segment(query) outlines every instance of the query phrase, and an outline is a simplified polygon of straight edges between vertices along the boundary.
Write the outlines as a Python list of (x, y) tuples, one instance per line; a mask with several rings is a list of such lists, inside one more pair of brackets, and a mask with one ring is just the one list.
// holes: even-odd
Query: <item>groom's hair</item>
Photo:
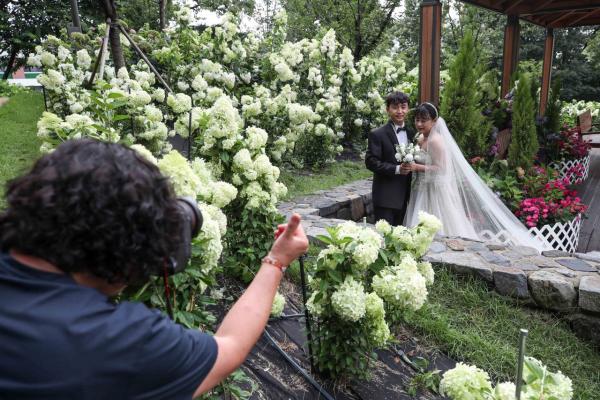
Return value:
[(387, 95), (386, 98), (386, 108), (390, 107), (390, 105), (392, 105), (404, 103), (409, 103), (409, 99), (407, 95), (405, 93), (397, 91), (398, 92), (393, 92)]

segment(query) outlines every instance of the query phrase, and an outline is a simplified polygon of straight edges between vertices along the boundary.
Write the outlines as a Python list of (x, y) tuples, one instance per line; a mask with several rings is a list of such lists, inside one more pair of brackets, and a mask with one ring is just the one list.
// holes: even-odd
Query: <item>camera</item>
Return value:
[(175, 253), (167, 257), (165, 271), (169, 276), (183, 271), (186, 267), (191, 256), (191, 245), (192, 239), (198, 235), (201, 229), (203, 222), (202, 214), (194, 199), (187, 197), (178, 197), (177, 201), (180, 217), (183, 223), (181, 225), (181, 242)]

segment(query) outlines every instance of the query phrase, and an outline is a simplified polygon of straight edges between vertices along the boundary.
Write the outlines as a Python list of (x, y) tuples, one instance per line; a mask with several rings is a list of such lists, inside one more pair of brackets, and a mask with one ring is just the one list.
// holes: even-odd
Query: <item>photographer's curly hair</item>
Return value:
[(36, 162), (30, 172), (9, 182), (6, 192), (8, 208), (0, 214), (0, 250), (5, 251), (12, 249), (47, 260), (66, 273), (87, 272), (113, 283), (138, 283), (147, 280), (150, 274), (162, 269), (164, 257), (173, 253), (180, 241), (181, 221), (175, 195), (168, 179), (162, 175), (157, 167), (132, 150), (122, 145), (84, 139), (65, 142)]

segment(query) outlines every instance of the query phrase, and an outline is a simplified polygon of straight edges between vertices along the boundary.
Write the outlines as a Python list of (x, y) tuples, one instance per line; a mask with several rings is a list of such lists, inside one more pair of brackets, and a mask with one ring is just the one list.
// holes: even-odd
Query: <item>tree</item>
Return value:
[[(125, 60), (123, 54), (123, 50), (121, 46), (120, 39), (120, 31), (116, 25), (111, 25), (109, 33), (109, 39), (111, 54), (115, 69), (117, 71), (121, 68), (125, 66)], [(103, 0), (102, 4), (105, 12), (106, 18), (110, 18), (112, 22), (118, 21), (118, 16), (114, 0)]]
[(394, 32), (394, 40), (397, 44), (398, 52), (405, 55), (405, 59), (407, 66), (407, 70), (411, 70), (418, 66), (419, 60), (420, 22), (420, 10), (421, 0), (404, 0), (404, 12), (397, 21), (393, 29), (389, 30)]
[(39, 42), (41, 37), (51, 34), (58, 34), (61, 28), (66, 26), (65, 22), (70, 19), (70, 3), (64, 4), (60, 1), (10, 0), (0, 0), (0, 59), (6, 67), (3, 79), (7, 79), (14, 69), (24, 64), (24, 54), (30, 52)]
[(336, 35), (341, 44), (351, 49), (355, 61), (359, 61), (363, 57), (375, 50), (385, 37), (385, 33), (394, 25), (394, 13), (399, 6), (402, 0), (348, 0), (342, 5), (337, 0), (286, 0), (282, 2), (288, 14), (289, 27), (288, 29), (290, 40), (299, 40), (313, 35), (316, 22), (327, 29), (332, 28), (336, 31)]
[(520, 74), (513, 105), (511, 142), (509, 147), (508, 158), (509, 165), (512, 167), (521, 167), (526, 169), (532, 165), (539, 148), (536, 125), (535, 124), (536, 111), (535, 102), (532, 93), (532, 86), (529, 74)]
[(471, 31), (467, 30), (460, 44), (459, 50), (451, 64), (449, 73), (450, 77), (449, 82), (445, 85), (443, 94), (440, 114), (444, 117), (450, 131), (465, 154), (469, 157), (483, 154), (487, 149), (490, 126), (480, 111), (481, 91), (477, 83), (481, 69), (478, 62), (478, 50)]

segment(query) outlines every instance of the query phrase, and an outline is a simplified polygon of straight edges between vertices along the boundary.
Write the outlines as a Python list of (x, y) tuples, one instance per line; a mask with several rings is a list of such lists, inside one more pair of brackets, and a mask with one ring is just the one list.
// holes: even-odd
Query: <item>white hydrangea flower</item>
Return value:
[(363, 120), (359, 118), (356, 118), (354, 121), (354, 125), (359, 127), (363, 125)]
[(384, 319), (385, 315), (384, 304), (382, 300), (376, 293), (372, 292), (367, 294), (365, 302), (366, 312), (367, 317), (374, 320), (380, 319)]
[(495, 388), (494, 393), (494, 400), (516, 400), (516, 387), (514, 383), (510, 382), (499, 383)]
[(141, 155), (141, 156), (155, 165), (158, 165), (158, 161), (150, 151), (144, 146), (140, 144), (133, 144), (133, 145), (129, 147), (134, 150)]
[(419, 224), (423, 226), (427, 231), (434, 235), (442, 229), (442, 224), (440, 220), (435, 216), (427, 213), (423, 211), (419, 211), (418, 216)]
[(418, 270), (421, 274), (425, 278), (427, 286), (431, 286), (434, 282), (435, 277), (435, 273), (430, 262), (424, 261), (423, 262), (419, 262), (417, 265)]
[(391, 337), (391, 333), (388, 325), (385, 320), (386, 319), (381, 318), (376, 321), (370, 332), (370, 337), (374, 345), (378, 347), (384, 347), (387, 343)]
[(216, 207), (221, 208), (226, 206), (237, 197), (238, 191), (236, 187), (229, 183), (221, 181), (211, 183), (212, 195), (211, 201)]
[(249, 149), (254, 150), (258, 150), (264, 147), (268, 140), (268, 135), (266, 131), (261, 128), (256, 127), (252, 126), (246, 129), (247, 138), (246, 139), (246, 143)]
[(190, 111), (192, 107), (192, 101), (191, 97), (183, 93), (178, 93), (174, 95), (169, 93), (167, 100), (167, 105), (172, 109), (174, 113), (178, 114)]
[(375, 227), (377, 231), (385, 235), (391, 233), (392, 231), (392, 227), (386, 220), (380, 219), (375, 225)]
[(145, 106), (145, 105), (149, 104), (152, 100), (151, 96), (145, 91), (143, 90), (135, 90), (130, 93), (128, 97), (130, 101), (132, 106), (137, 107)]
[(27, 60), (27, 64), (28, 66), (37, 67), (42, 67), (42, 64), (40, 55), (32, 53), (30, 53)]
[(177, 195), (180, 196), (189, 196), (195, 198), (197, 194), (200, 190), (201, 182), (199, 178), (194, 172), (188, 160), (176, 151), (171, 151), (171, 152), (162, 157), (158, 162), (158, 166), (162, 173), (169, 178)]
[(283, 82), (289, 81), (294, 79), (295, 78), (295, 74), (294, 73), (291, 69), (286, 63), (282, 61), (282, 62), (278, 63), (274, 68), (278, 75), (279, 80)]
[(425, 278), (417, 271), (413, 271), (408, 268), (404, 268), (401, 266), (394, 266), (385, 269), (373, 278), (372, 285), (375, 292), (387, 302), (401, 309), (419, 310), (425, 302), (427, 297), (427, 291)]
[(270, 315), (273, 317), (278, 317), (282, 315), (284, 308), (286, 302), (285, 297), (278, 292), (276, 292), (273, 302)]
[(91, 58), (88, 53), (86, 49), (82, 49), (78, 51), (77, 51), (76, 55), (77, 59), (77, 65), (81, 68), (85, 70), (86, 70), (90, 67), (92, 59)]
[(440, 390), (441, 394), (448, 396), (455, 400), (487, 398), (492, 392), (492, 388), (488, 374), (484, 371), (474, 366), (467, 365), (459, 362), (454, 369), (449, 370), (444, 374), (440, 384)]
[(323, 298), (318, 302), (315, 301), (316, 295), (320, 292), (314, 291), (311, 295), (307, 301), (306, 306), (311, 315), (316, 316), (320, 316), (324, 312), (324, 308), (323, 304), (327, 301), (327, 296), (323, 293)]
[(59, 118), (56, 114), (44, 111), (39, 121), (38, 119), (37, 126), (38, 130), (36, 135), (41, 138), (45, 138), (49, 137), (49, 134), (56, 131), (60, 126), (63, 121), (60, 117)]
[(161, 122), (163, 118), (163, 116), (162, 111), (158, 108), (152, 105), (146, 105), (144, 108), (144, 114), (147, 119), (152, 122)]
[(362, 284), (356, 281), (351, 277), (346, 277), (346, 279), (331, 296), (331, 304), (333, 309), (341, 318), (351, 322), (355, 322), (363, 318), (366, 312), (366, 295)]
[(70, 51), (64, 47), (63, 46), (59, 46), (57, 53), (58, 53), (58, 59), (61, 61), (68, 61), (71, 57)]

